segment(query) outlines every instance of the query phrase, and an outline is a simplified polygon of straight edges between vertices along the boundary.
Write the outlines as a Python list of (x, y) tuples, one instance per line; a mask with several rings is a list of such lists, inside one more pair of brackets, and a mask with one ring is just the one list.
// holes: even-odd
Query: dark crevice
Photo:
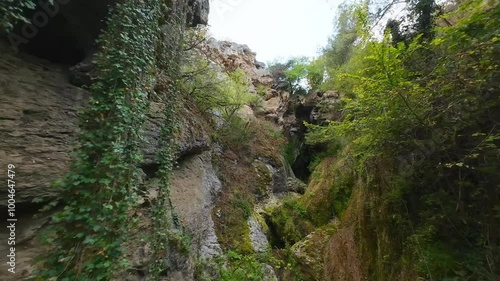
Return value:
[(269, 242), (272, 248), (275, 249), (285, 249), (286, 247), (286, 243), (279, 234), (269, 214), (263, 214), (264, 219), (267, 226), (268, 226), (269, 232), (268, 236)]
[(295, 111), (295, 115), (297, 118), (298, 119), (306, 121), (309, 121), (311, 112), (314, 108), (314, 106), (307, 106), (300, 104), (296, 107)]
[[(10, 217), (19, 219), (21, 217), (32, 216), (40, 212), (38, 211), (43, 208), (48, 203), (46, 202), (39, 203), (25, 202), (16, 202), (14, 211), (15, 217)], [(8, 206), (1, 206), (0, 211), (2, 215), (2, 218), (5, 222), (9, 217), (8, 216), (9, 210)]]
[[(43, 59), (46, 59), (52, 62), (57, 63), (72, 65), (82, 61), (85, 55), (83, 46), (79, 45), (76, 36), (77, 32), (72, 32), (72, 25), (68, 19), (60, 13), (59, 13), (48, 20), (46, 25), (41, 27), (33, 27), (37, 30), (35, 36), (27, 41), (27, 43), (19, 45), (19, 49), (22, 51)], [(14, 33), (23, 36), (24, 23), (16, 26)], [(32, 18), (34, 13), (40, 11), (40, 7), (33, 11), (27, 12), (27, 18)], [(34, 35), (36, 32), (32, 31)]]
[(41, 113), (41, 111), (37, 111), (26, 109), (24, 111), (23, 109), (23, 114), (28, 115), (37, 114)]
[(294, 162), (295, 163), (291, 163), (291, 168), (297, 178), (305, 182), (308, 181), (311, 174), (309, 167), (310, 164), (313, 160), (316, 149), (306, 144), (305, 143), (305, 136), (307, 129), (303, 122), (311, 123), (310, 116), (314, 106), (307, 106), (302, 104), (298, 104), (293, 111), (297, 120), (296, 124), (298, 127), (296, 137), (300, 145), (298, 149), (298, 154)]
[(157, 172), (159, 171), (160, 165), (157, 163), (148, 163), (150, 164), (145, 164), (141, 165), (141, 168), (146, 175), (146, 179), (150, 179), (156, 177)]
[(311, 147), (307, 145), (302, 145), (302, 146), (299, 151), (299, 155), (297, 157), (295, 161), (291, 166), (295, 176), (299, 179), (305, 182), (307, 182), (311, 174), (310, 169), (309, 171), (309, 166), (313, 159), (313, 155), (314, 153)]

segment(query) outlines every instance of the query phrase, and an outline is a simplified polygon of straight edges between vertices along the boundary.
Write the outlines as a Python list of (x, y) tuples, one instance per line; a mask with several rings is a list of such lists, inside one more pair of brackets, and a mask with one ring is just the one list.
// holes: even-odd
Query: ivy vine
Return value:
[(189, 252), (189, 240), (184, 233), (170, 197), (170, 176), (176, 161), (176, 144), (173, 136), (178, 129), (177, 110), (180, 103), (179, 97), (181, 93), (177, 84), (180, 78), (180, 68), (183, 50), (187, 6), (181, 5), (168, 8), (163, 5), (163, 14), (167, 14), (167, 21), (161, 25), (162, 37), (158, 42), (156, 55), (157, 75), (158, 79), (155, 98), (164, 105), (164, 122), (161, 130), (160, 141), (162, 148), (158, 156), (159, 168), (157, 175), (160, 180), (158, 192), (158, 198), (151, 208), (151, 219), (153, 223), (153, 234), (150, 240), (152, 246), (154, 259), (150, 267), (151, 280), (159, 280), (169, 266), (168, 259), (169, 254), (164, 250), (171, 249), (185, 253)]
[(29, 19), (24, 16), (24, 10), (29, 9), (33, 10), (37, 6), (33, 0), (2, 0), (0, 3), (0, 30), (4, 30), (8, 32), (12, 31), (12, 30), (17, 22), (22, 21), (26, 23), (30, 23)]
[[(165, 33), (161, 26), (166, 24), (167, 8), (163, 0), (128, 0), (121, 4), (117, 4), (108, 20), (108, 27), (99, 38), (100, 51), (96, 59), (97, 66), (95, 80), (90, 88), (91, 98), (88, 106), (81, 115), (79, 146), (69, 174), (56, 186), (63, 191), (59, 204), (65, 207), (53, 215), (45, 241), (53, 247), (49, 254), (42, 257), (41, 269), (34, 272), (35, 280), (110, 280), (117, 272), (129, 268), (122, 246), (139, 219), (134, 210), (137, 206), (140, 174), (139, 165), (142, 159), (139, 149), (141, 141), (141, 130), (149, 104), (149, 99), (154, 93), (155, 88), (162, 90), (173, 90), (163, 99), (166, 104), (165, 125), (162, 131), (163, 150), (160, 156), (160, 172), (161, 183), (160, 194), (152, 213), (155, 229), (152, 242), (157, 262), (152, 275), (159, 276), (164, 265), (162, 254), (166, 246), (164, 237), (168, 238), (164, 231), (168, 226), (163, 206), (171, 204), (169, 197), (169, 174), (174, 164), (172, 136), (175, 126), (175, 90), (171, 81), (166, 89), (160, 89), (163, 72), (160, 68), (168, 69), (166, 75), (174, 73), (176, 67), (168, 66), (175, 56), (165, 57), (166, 51)], [(182, 38), (177, 32), (176, 40)], [(168, 209), (173, 215), (173, 208)]]

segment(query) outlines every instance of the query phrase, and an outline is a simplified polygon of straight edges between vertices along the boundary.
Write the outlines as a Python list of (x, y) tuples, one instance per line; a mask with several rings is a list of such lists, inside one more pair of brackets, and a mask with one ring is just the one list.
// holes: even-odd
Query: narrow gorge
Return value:
[(107, 280), (140, 281), (274, 280), (335, 281), (500, 280), (500, 65), (500, 7), (497, 1), (405, 1), (405, 20), (388, 13), (397, 3), (347, 2), (339, 6), (334, 33), (316, 58), (292, 58), (282, 62), (262, 63), (247, 45), (213, 38), (209, 30), (210, 5), (222, 5), (208, 0), (18, 0), (0, 0), (0, 183), (0, 209), (3, 219), (0, 234), (0, 280), (81, 281)]

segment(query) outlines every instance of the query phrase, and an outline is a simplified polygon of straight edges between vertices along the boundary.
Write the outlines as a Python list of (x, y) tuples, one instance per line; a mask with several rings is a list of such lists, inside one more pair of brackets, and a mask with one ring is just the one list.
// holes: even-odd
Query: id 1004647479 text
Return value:
[(7, 187), (8, 191), (7, 200), (8, 206), (7, 210), (8, 214), (7, 220), (8, 238), (7, 242), (8, 246), (7, 263), (9, 272), (15, 273), (16, 261), (16, 251), (15, 247), (16, 243), (16, 224), (17, 220), (16, 215), (16, 204), (15, 195), (16, 191), (15, 172), (15, 165), (9, 164), (7, 167)]

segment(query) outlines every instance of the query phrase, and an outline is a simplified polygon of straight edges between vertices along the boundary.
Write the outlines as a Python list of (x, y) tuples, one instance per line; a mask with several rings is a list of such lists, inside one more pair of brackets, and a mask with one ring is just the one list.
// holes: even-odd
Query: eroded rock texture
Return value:
[[(67, 172), (72, 150), (78, 129), (78, 110), (84, 106), (90, 94), (70, 84), (66, 73), (63, 67), (30, 57), (22, 58), (14, 55), (5, 44), (0, 44), (0, 51), (4, 52), (0, 59), (0, 131), (3, 135), (0, 139), (0, 166), (5, 167), (8, 163), (16, 165), (16, 175), (20, 180), (17, 186), (16, 201), (20, 204), (28, 204), (35, 198), (51, 199), (57, 196), (57, 191), (48, 187)], [(205, 120), (183, 107), (184, 118), (180, 120), (182, 129), (178, 136), (179, 149), (178, 154), (181, 156), (198, 153), (208, 149), (210, 141)], [(144, 141), (143, 150), (145, 166), (156, 164), (156, 156), (161, 148), (160, 133), (164, 105), (152, 101), (144, 128)], [(0, 180), (7, 180), (4, 172), (0, 176)], [(6, 196), (6, 190), (0, 190), (0, 196)], [(0, 201), (0, 207), (6, 207), (6, 202)]]
[[(68, 170), (78, 131), (78, 111), (84, 107), (89, 97), (89, 93), (70, 84), (65, 67), (25, 55), (16, 55), (4, 42), (0, 42), (0, 127), (0, 166), (4, 172), (0, 174), (0, 181), (7, 182), (6, 166), (10, 164), (16, 165), (16, 205), (19, 222), (17, 230), (17, 274), (14, 279), (12, 275), (2, 275), (5, 271), (0, 271), (0, 280), (16, 280), (28, 277), (33, 269), (32, 265), (35, 257), (44, 251), (36, 239), (38, 231), (47, 221), (47, 216), (33, 218), (42, 205), (31, 203), (35, 199), (41, 199), (46, 202), (59, 196), (58, 190), (50, 187), (53, 182), (63, 177)], [(186, 107), (181, 109), (181, 129), (177, 136), (178, 152), (180, 159), (180, 167), (173, 173), (172, 199), (183, 221), (185, 228), (193, 235), (192, 252), (209, 257), (218, 253), (219, 248), (210, 215), (215, 196), (221, 185), (211, 165), (209, 146), (211, 142), (207, 129), (206, 121), (194, 111)], [(151, 189), (155, 180), (155, 173), (159, 166), (156, 156), (163, 145), (160, 140), (160, 127), (163, 121), (163, 104), (152, 101), (144, 127), (144, 143), (143, 147), (144, 161), (141, 165), (146, 175), (146, 185)], [(179, 263), (174, 268), (180, 270), (170, 274), (179, 280), (190, 280), (194, 269), (190, 259), (172, 256), (172, 263)], [(138, 267), (148, 267), (144, 264), (149, 258), (147, 249), (138, 239), (130, 248)], [(144, 232), (151, 228), (144, 210)], [(6, 200), (0, 200), (0, 210), (6, 210), (7, 206)], [(0, 189), (0, 198), (7, 198), (7, 189)], [(138, 275), (128, 275), (126, 280), (140, 280)], [(1, 243), (0, 248), (1, 253), (6, 252), (7, 243)], [(3, 241), (7, 241), (7, 234), (2, 231), (0, 237)], [(1, 255), (0, 262), (6, 264), (6, 255)]]
[[(68, 168), (72, 146), (77, 130), (77, 112), (85, 103), (88, 98), (88, 93), (68, 83), (63, 68), (32, 58), (23, 59), (14, 55), (3, 43), (0, 47), (1, 54), (0, 62), (0, 166), (4, 171), (7, 164), (14, 164), (16, 168), (16, 198), (17, 204), (29, 204), (35, 198), (43, 198), (47, 199), (56, 197), (58, 192), (48, 187), (56, 180), (61, 177)], [(6, 189), (0, 189), (0, 198), (7, 198)], [(0, 173), (0, 180), (5, 183), (7, 173)], [(6, 207), (6, 200), (0, 200), (0, 207)]]
[[(73, 150), (76, 146), (78, 130), (78, 112), (86, 106), (90, 93), (73, 85), (67, 63), (56, 63), (24, 53), (15, 54), (7, 43), (0, 41), (0, 134), (0, 168), (13, 163), (16, 167), (16, 201), (21, 221), (17, 230), (18, 240), (17, 250), (18, 258), (16, 280), (29, 277), (33, 269), (34, 258), (48, 249), (41, 247), (36, 237), (48, 220), (48, 215), (34, 218), (42, 204), (31, 203), (34, 199), (45, 203), (60, 196), (58, 190), (50, 187), (52, 183), (60, 179), (68, 172)], [(171, 267), (168, 280), (192, 280), (194, 271), (194, 260), (198, 257), (209, 258), (219, 254), (221, 250), (214, 227), (213, 210), (221, 185), (211, 161), (217, 146), (212, 143), (211, 136), (212, 121), (192, 105), (185, 103), (180, 109), (179, 131), (176, 136), (178, 147), (177, 153), (179, 164), (172, 176), (172, 200), (184, 228), (192, 238), (190, 256), (183, 257), (174, 253), (168, 257)], [(140, 165), (144, 172), (143, 194), (140, 208), (136, 211), (142, 219), (135, 237), (126, 245), (132, 262), (138, 272), (128, 272), (119, 280), (141, 280), (147, 273), (147, 268), (151, 260), (151, 247), (140, 240), (148, 230), (152, 229), (148, 216), (149, 203), (154, 200), (158, 182), (156, 175), (159, 164), (156, 157), (164, 144), (159, 140), (165, 104), (152, 100), (143, 129), (144, 142), (141, 148), (145, 159)], [(273, 82), (263, 65), (255, 60), (255, 54), (245, 46), (233, 43), (212, 41), (213, 51), (217, 53), (217, 62), (227, 69), (242, 68), (248, 75), (252, 83), (250, 90), (257, 94), (259, 85), (270, 86)], [(282, 116), (286, 107), (287, 97), (268, 89), (263, 95), (265, 114), (273, 116)], [(273, 192), (285, 192), (287, 174), (281, 163), (273, 163), (277, 168), (269, 170), (269, 189)], [(267, 249), (267, 242), (262, 231), (253, 224), (254, 232), (260, 237), (259, 250)], [(252, 120), (257, 118), (252, 107), (245, 106), (247, 117)], [(13, 280), (12, 275), (0, 275), (0, 280)], [(6, 189), (0, 189), (0, 197), (7, 198)], [(0, 200), (0, 209), (5, 210), (7, 202)], [(0, 181), (6, 181), (6, 173), (0, 173)], [(0, 244), (0, 252), (5, 252), (6, 244)], [(2, 232), (0, 238), (5, 241), (7, 235)], [(4, 255), (0, 260), (4, 265), (6, 261)]]

